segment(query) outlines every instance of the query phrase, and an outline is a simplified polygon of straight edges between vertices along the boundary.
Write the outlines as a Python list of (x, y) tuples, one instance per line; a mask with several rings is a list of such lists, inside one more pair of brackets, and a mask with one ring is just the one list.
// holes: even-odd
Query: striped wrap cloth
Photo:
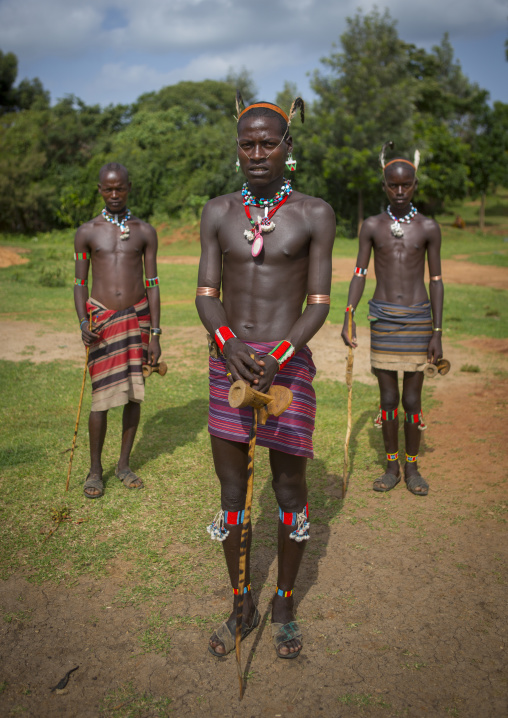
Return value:
[(141, 403), (144, 398), (144, 380), (142, 374), (142, 364), (147, 361), (147, 350), (149, 341), (150, 317), (148, 302), (145, 296), (141, 301), (132, 306), (122, 310), (110, 310), (95, 299), (90, 299), (87, 303), (87, 312), (93, 311), (93, 331), (101, 336), (101, 340), (90, 347), (88, 366), (92, 382), (92, 411), (102, 411), (126, 404), (130, 401)]
[[(316, 398), (312, 383), (316, 370), (310, 349), (306, 346), (295, 354), (289, 363), (276, 374), (273, 384), (285, 386), (293, 392), (293, 400), (289, 408), (279, 417), (270, 416), (265, 426), (258, 425), (256, 445), (294, 455), (313, 458), (313, 449), (312, 436), (314, 429), (316, 406)], [(226, 365), (222, 355), (217, 359), (209, 358), (209, 377), (210, 395), (208, 433), (220, 438), (241, 443), (248, 443), (252, 420), (252, 409), (248, 407), (240, 409), (231, 408), (228, 401), (228, 393), (231, 385), (226, 373)], [(268, 354), (279, 342), (261, 343), (251, 341), (248, 345), (259, 355)]]
[(408, 307), (372, 299), (368, 301), (370, 311), (368, 317), (371, 323), (371, 365), (373, 369), (379, 369), (410, 372), (423, 370), (423, 366), (427, 361), (427, 351), (432, 332), (432, 322), (430, 301), (422, 302)]

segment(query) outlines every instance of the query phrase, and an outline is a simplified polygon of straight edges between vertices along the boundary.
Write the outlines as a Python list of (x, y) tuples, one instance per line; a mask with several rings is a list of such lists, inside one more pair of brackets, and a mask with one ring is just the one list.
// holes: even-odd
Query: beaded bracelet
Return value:
[(159, 285), (159, 279), (160, 278), (157, 277), (153, 278), (146, 278), (145, 285), (146, 283), (146, 288), (151, 288), (155, 287)]
[(354, 271), (354, 275), (362, 277), (365, 277), (367, 274), (368, 269), (366, 269), (356, 266)]
[(85, 286), (85, 288), (88, 284), (88, 279), (84, 279), (74, 278), (74, 284), (78, 286)]
[(279, 369), (282, 369), (291, 359), (295, 352), (294, 347), (289, 341), (286, 340), (279, 342), (273, 350), (269, 352), (269, 355), (273, 356), (277, 361), (279, 365)]
[(222, 326), (217, 329), (215, 333), (215, 339), (220, 350), (222, 353), (224, 345), (228, 340), (232, 338), (236, 338), (236, 336), (228, 326)]

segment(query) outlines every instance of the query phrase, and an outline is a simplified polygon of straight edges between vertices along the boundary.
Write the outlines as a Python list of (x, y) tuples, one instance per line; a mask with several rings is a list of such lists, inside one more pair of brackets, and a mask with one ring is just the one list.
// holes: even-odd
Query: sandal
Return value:
[[(227, 655), (235, 648), (236, 634), (236, 616), (227, 621), (223, 622), (211, 637), (216, 636), (220, 642), (224, 645), (225, 653), (218, 653), (210, 644), (208, 647), (209, 652), (215, 656), (221, 658)], [(260, 613), (256, 607), (251, 626), (242, 621), (241, 638), (242, 642), (259, 624), (260, 620)]]
[(115, 469), (115, 475), (119, 478), (126, 487), (130, 489), (140, 489), (144, 487), (143, 481), (133, 472), (128, 468), (126, 468), (121, 470)]
[[(102, 478), (98, 474), (94, 474), (88, 473), (84, 485), (84, 494), (86, 498), (92, 499), (96, 499), (104, 495), (104, 486)], [(96, 489), (101, 493), (93, 494), (87, 493), (87, 489)]]
[[(412, 493), (417, 496), (426, 496), (429, 490), (429, 486), (428, 484), (418, 471), (405, 478), (406, 485), (408, 490)], [(416, 489), (421, 488), (421, 491)]]
[(294, 639), (299, 639), (301, 644), (302, 633), (297, 622), (296, 621), (292, 621), (286, 624), (278, 623), (272, 623), (271, 628), (272, 636), (277, 655), (280, 659), (293, 659), (299, 656), (304, 645), (302, 645), (299, 650), (285, 654), (280, 654), (279, 649), (280, 645)]
[[(397, 476), (389, 472), (387, 472), (373, 482), (373, 490), (379, 492), (386, 492), (391, 490), (400, 482), (401, 478), (400, 474)], [(382, 484), (386, 485), (383, 487), (380, 485)]]

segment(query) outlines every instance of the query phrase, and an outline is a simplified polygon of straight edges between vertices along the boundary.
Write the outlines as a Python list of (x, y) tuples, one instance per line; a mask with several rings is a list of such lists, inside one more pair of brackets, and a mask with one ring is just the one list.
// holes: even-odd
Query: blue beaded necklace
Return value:
[(106, 221), (116, 225), (120, 228), (121, 232), (120, 239), (124, 241), (128, 239), (130, 234), (130, 229), (125, 223), (131, 219), (131, 213), (129, 209), (126, 209), (125, 216), (120, 221), (117, 214), (113, 215), (108, 212), (105, 207), (102, 211), (102, 215)]
[(401, 223), (405, 223), (409, 224), (412, 220), (418, 213), (417, 209), (410, 202), (410, 212), (405, 216), (401, 218), (398, 218), (393, 215), (390, 204), (387, 208), (386, 211), (393, 223), (390, 227), (392, 235), (396, 237), (400, 237), (404, 236), (404, 232), (401, 226)]

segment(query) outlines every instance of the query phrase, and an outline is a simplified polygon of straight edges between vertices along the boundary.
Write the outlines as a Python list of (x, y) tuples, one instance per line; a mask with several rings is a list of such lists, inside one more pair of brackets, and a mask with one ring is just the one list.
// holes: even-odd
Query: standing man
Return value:
[[(218, 345), (218, 358), (210, 357), (210, 395), (209, 426), (214, 464), (221, 486), (221, 509), (208, 531), (222, 542), (234, 597), (232, 614), (210, 638), (209, 651), (220, 657), (233, 650), (238, 587), (240, 541), (246, 494), (248, 443), (253, 415), (249, 409), (231, 409), (227, 400), (230, 384), (240, 379), (266, 393), (273, 382), (289, 387), (295, 395), (291, 406), (280, 418), (270, 417), (265, 427), (258, 427), (257, 444), (269, 448), (274, 491), (279, 505), (278, 540), (278, 578), (272, 605), (272, 633), (279, 658), (297, 658), (302, 648), (301, 632), (294, 618), (292, 595), (308, 533), (306, 461), (313, 456), (312, 436), (315, 414), (315, 395), (312, 385), (315, 369), (307, 343), (323, 324), (328, 313), (331, 278), (331, 253), (335, 235), (335, 217), (331, 207), (322, 200), (295, 192), (284, 177), (285, 165), (294, 169), (289, 125), (299, 106), (303, 122), (303, 100), (296, 99), (288, 115), (272, 103), (256, 103), (238, 112), (238, 162), (247, 180), (241, 191), (210, 200), (204, 208), (201, 224), (201, 253), (196, 304), (201, 320)], [(258, 625), (260, 617), (250, 590), (249, 535), (243, 611), (242, 638)], [(307, 306), (301, 311), (307, 293)]]
[[(442, 331), (443, 289), (440, 254), (441, 236), (438, 223), (420, 214), (411, 202), (418, 185), (416, 175), (419, 157), (417, 151), (414, 163), (402, 158), (394, 159), (385, 164), (384, 157), (385, 144), (380, 157), (383, 170), (383, 188), (390, 202), (386, 212), (369, 218), (362, 224), (356, 268), (349, 288), (348, 307), (356, 308), (362, 296), (370, 257), (373, 250), (377, 284), (373, 298), (369, 301), (371, 328), (371, 366), (379, 384), (383, 436), (387, 458), (386, 472), (373, 483), (373, 490), (381, 492), (389, 491), (399, 483), (401, 478), (398, 456), (398, 412), (399, 398), (398, 371), (403, 371), (402, 403), (404, 411), (405, 452), (404, 477), (408, 489), (415, 495), (427, 496), (429, 486), (418, 470), (417, 458), (420, 444), (421, 396), (424, 375), (422, 370), (426, 361), (436, 363), (442, 356)], [(348, 336), (347, 310), (341, 335), (346, 345), (357, 347), (356, 328), (353, 322), (353, 337)], [(429, 301), (424, 282), (425, 257), (430, 271)]]
[[(92, 381), (92, 405), (89, 420), (91, 467), (84, 486), (85, 497), (94, 499), (104, 495), (101, 456), (107, 428), (107, 413), (110, 408), (124, 405), (121, 452), (115, 474), (128, 488), (143, 488), (143, 481), (129, 468), (129, 460), (140, 417), (140, 405), (144, 397), (143, 363), (156, 364), (160, 355), (160, 301), (156, 263), (157, 247), (157, 234), (152, 226), (132, 216), (126, 205), (131, 186), (126, 168), (118, 163), (109, 163), (102, 167), (99, 174), (98, 190), (106, 203), (102, 213), (78, 228), (75, 238), (75, 279), (74, 298), (84, 345), (90, 347), (89, 368)], [(91, 261), (93, 283), (89, 298), (87, 286)], [(89, 329), (89, 315), (92, 311), (93, 329)], [(144, 264), (146, 280), (142, 277)]]

